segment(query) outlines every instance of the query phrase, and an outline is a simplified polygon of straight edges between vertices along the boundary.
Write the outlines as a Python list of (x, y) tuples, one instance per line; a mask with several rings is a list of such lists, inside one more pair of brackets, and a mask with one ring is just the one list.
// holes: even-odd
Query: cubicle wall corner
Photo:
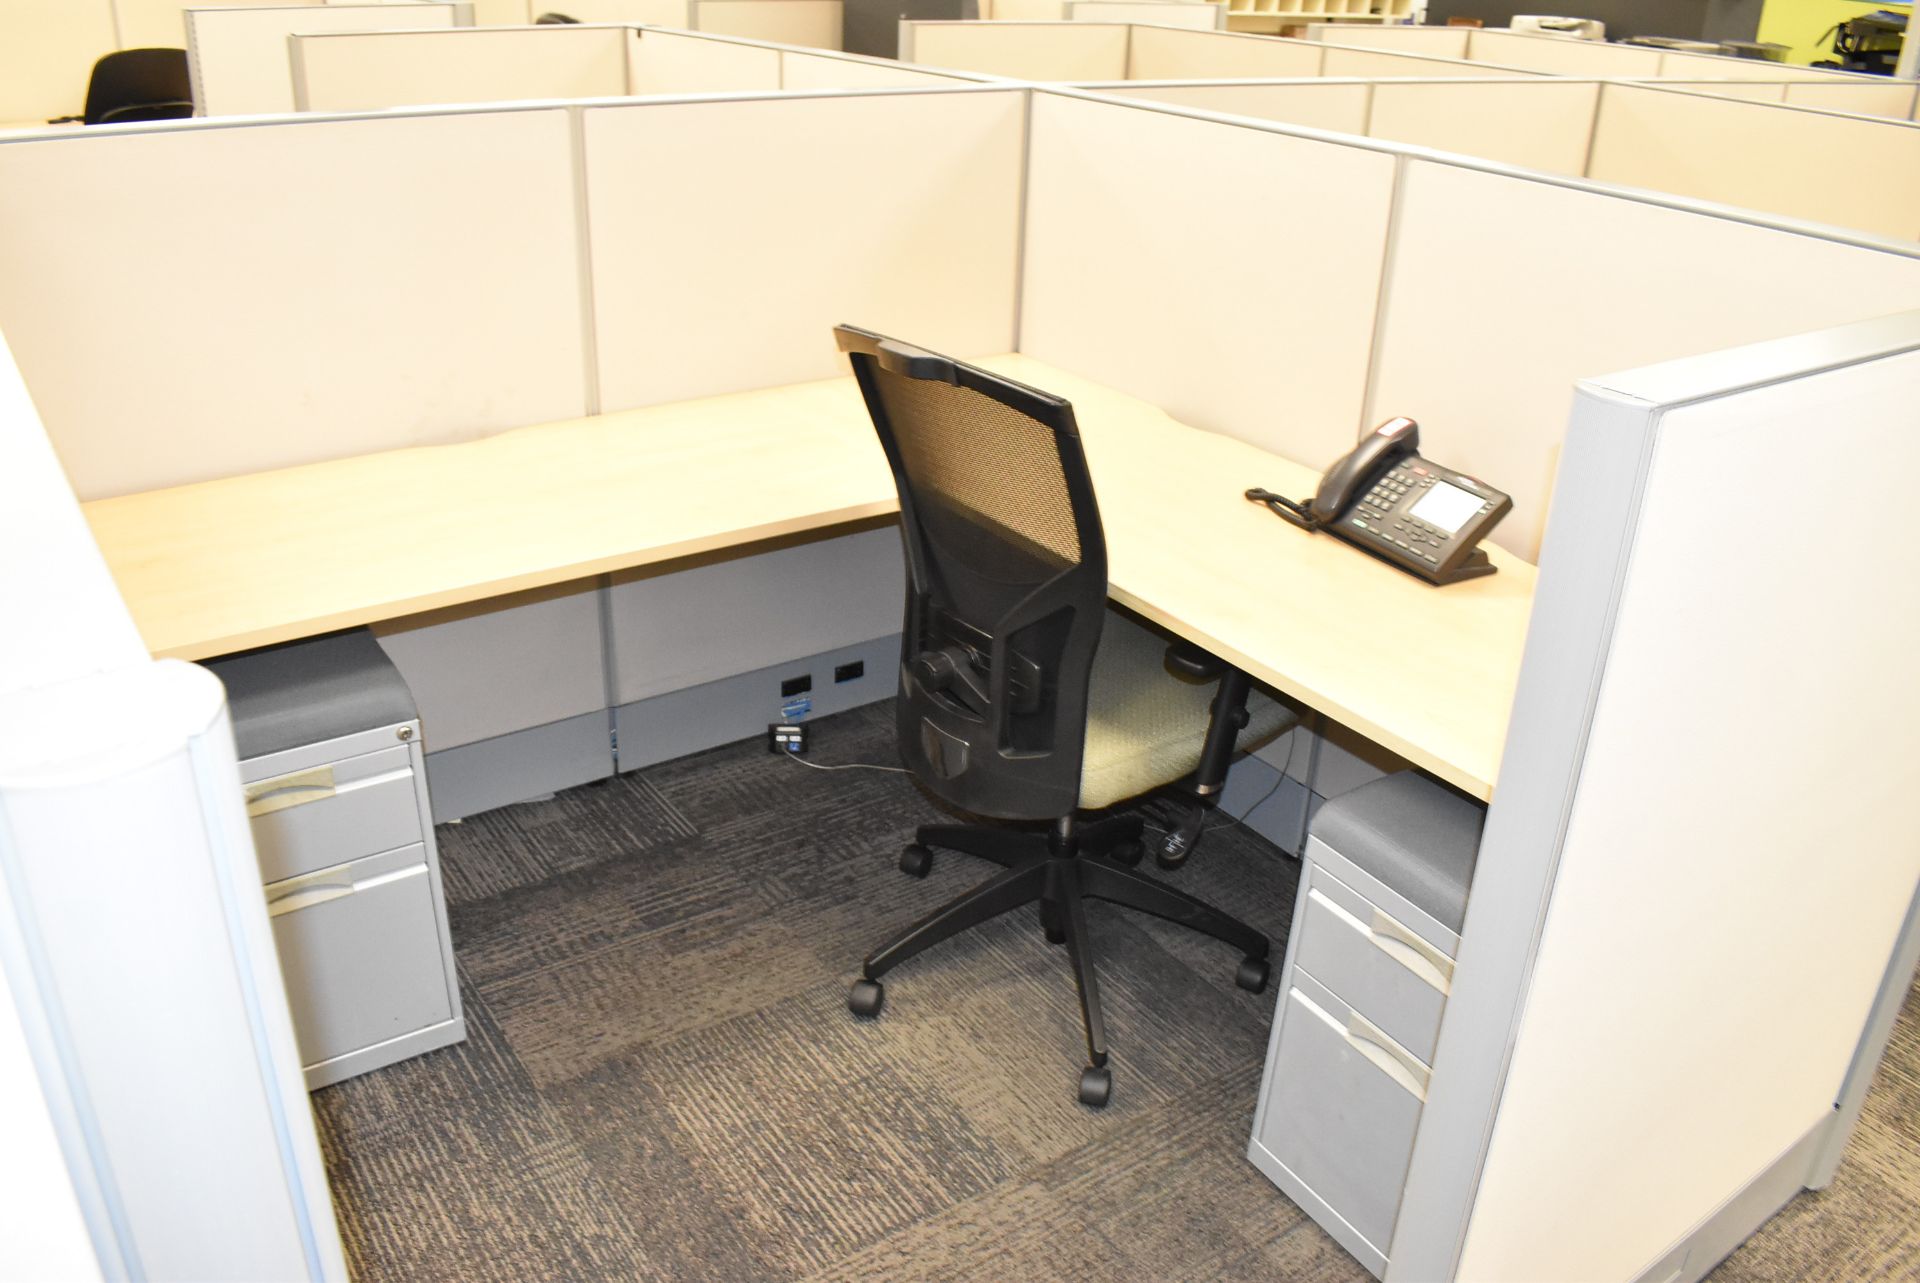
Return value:
[[(1888, 834), (1906, 829), (1902, 764), (1920, 757), (1920, 688), (1897, 680), (1915, 597), (1890, 608), (1884, 589), (1897, 568), (1895, 516), (1815, 528), (1764, 560), (1695, 501), (1707, 485), (1765, 492), (1776, 460), (1794, 457), (1797, 484), (1843, 485), (1862, 450), (1894, 466), (1920, 467), (1920, 445), (1882, 428), (1920, 374), (1920, 312), (1589, 380), (1575, 404), (1503, 769), (1481, 852), (1436, 1065), (1386, 1278), (1596, 1276), (1698, 1279), (1799, 1185), (1812, 1182), (1822, 1131), (1850, 1122), (1834, 1106), (1867, 1066), (1855, 1054), (1888, 992), (1887, 974), (1920, 880), (1920, 851), (1891, 858)], [(1782, 672), (1822, 675), (1795, 733), (1864, 751), (1815, 753), (1791, 791), (1751, 763), (1751, 747), (1775, 735), (1778, 721), (1750, 693)], [(1825, 851), (1820, 878), (1806, 878), (1805, 850)], [(1740, 1063), (1769, 1064), (1766, 1075), (1726, 1075)], [(1603, 1220), (1555, 1213), (1608, 1206)], [(1739, 913), (1726, 912), (1726, 887), (1738, 884)], [(1755, 944), (1792, 938), (1791, 951)], [(1869, 615), (1891, 626), (1854, 627)]]

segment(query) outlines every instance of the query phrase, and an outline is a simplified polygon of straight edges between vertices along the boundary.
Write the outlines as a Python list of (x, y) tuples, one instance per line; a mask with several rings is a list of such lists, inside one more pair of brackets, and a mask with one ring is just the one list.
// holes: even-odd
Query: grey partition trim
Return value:
[[(1528, 990), (1608, 652), (1621, 589), (1635, 551), (1635, 532), (1661, 413), (1677, 406), (1920, 349), (1920, 311), (1581, 382), (1543, 546), (1539, 585), (1499, 779), (1484, 836), (1426, 1106), (1389, 1255), (1387, 1283), (1455, 1278)], [(1873, 1068), (1857, 1056), (1842, 1093), (1843, 1100)]]
[(1806, 1185), (1810, 1188), (1824, 1188), (1832, 1181), (1852, 1132), (1860, 1116), (1867, 1092), (1920, 965), (1920, 890), (1917, 890), (1860, 1042), (1840, 1090), (1834, 1123), (1814, 1154)]

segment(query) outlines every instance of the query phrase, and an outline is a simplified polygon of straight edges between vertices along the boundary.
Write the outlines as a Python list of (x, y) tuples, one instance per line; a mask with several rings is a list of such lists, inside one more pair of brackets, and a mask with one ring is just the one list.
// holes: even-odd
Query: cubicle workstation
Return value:
[(1904, 240), (1920, 239), (1920, 129), (1905, 121), (1745, 100), (1721, 94), (1718, 86), (1538, 78), (1519, 80), (1205, 80), (1181, 79), (1093, 82), (1081, 86), (1104, 94), (1166, 102), (1433, 148), (1538, 170), (1726, 204)]
[[(418, 701), (434, 813), (454, 817), (761, 732), (797, 673), (845, 706), (890, 695), (902, 589), (890, 483), (831, 335), (849, 319), (1062, 394), (1075, 405), (1108, 532), (1110, 592), (1121, 605), (1489, 808), (1438, 1040), (1413, 1089), (1356, 1051), (1324, 1082), (1402, 1092), (1393, 1127), (1356, 1137), (1369, 1197), (1398, 1211), (1357, 1231), (1325, 1174), (1253, 1154), (1350, 1253), (1387, 1278), (1697, 1278), (1796, 1190), (1829, 1178), (1913, 959), (1900, 932), (1920, 866), (1891, 836), (1905, 823), (1897, 778), (1920, 717), (1890, 637), (1848, 623), (1885, 614), (1899, 547), (1837, 524), (1767, 558), (1687, 498), (1727, 467), (1765, 469), (1838, 403), (1846, 437), (1795, 465), (1820, 478), (1866, 451), (1902, 464), (1891, 422), (1920, 340), (1909, 312), (1920, 307), (1920, 248), (1379, 141), (1074, 90), (991, 84), (863, 92), (733, 95), (200, 123), (0, 141), (0, 323), (146, 646), (197, 659), (369, 624)], [(1424, 452), (1513, 495), (1488, 577), (1437, 589), (1245, 502), (1249, 485), (1297, 496), (1379, 421), (1418, 417)], [(1743, 768), (1782, 636), (1809, 600), (1832, 626), (1791, 632), (1798, 673), (1822, 676), (1794, 726), (1818, 746), (1807, 790)], [(1313, 797), (1348, 786), (1277, 747), (1235, 769), (1292, 809), (1258, 822), (1291, 845)], [(1317, 253), (1250, 256), (1228, 238), (1191, 236), (1224, 208), (1262, 209), (1271, 236)], [(1793, 1069), (1721, 1092), (1723, 1068), (1792, 1049)], [(1807, 947), (1747, 955), (1756, 922)], [(138, 211), (94, 196), (133, 180), (155, 196)], [(1633, 254), (1567, 254), (1567, 242), (1633, 246)], [(1808, 894), (1804, 858), (1821, 849), (1823, 886)], [(1619, 938), (1637, 941), (1622, 985)], [(1721, 912), (1725, 886), (1753, 913)]]
[(475, 0), (476, 20), (482, 26), (515, 26), (531, 24), (545, 13), (559, 13), (585, 24), (608, 23), (647, 24), (837, 50), (842, 47), (843, 0), (550, 0)]
[(1912, 85), (1873, 76), (1795, 68), (1767, 71), (1777, 64), (1689, 56), (1666, 63), (1655, 50), (1656, 59), (1614, 64), (1602, 57), (1592, 66), (1538, 59), (1507, 63), (1495, 58), (1464, 58), (1457, 42), (1401, 41), (1400, 35), (1423, 36), (1434, 28), (1369, 28), (1374, 40), (1336, 43), (1337, 35), (1313, 41), (1237, 33), (1185, 30), (1139, 17), (1091, 25), (1088, 31), (1060, 30), (1060, 24), (1040, 21), (973, 23), (938, 21), (902, 21), (901, 58), (923, 65), (950, 67), (1039, 80), (1086, 81), (1097, 77), (1084, 69), (1098, 67), (1100, 80), (1340, 77), (1450, 79), (1547, 77), (1671, 82), (1752, 99), (1907, 119), (1914, 106)]
[(297, 33), (442, 28), (470, 25), (473, 17), (470, 4), (421, 1), (405, 3), (240, 6), (186, 9), (184, 17), (195, 113), (202, 116), (287, 112), (295, 109), (288, 39)]
[(287, 43), (296, 108), (302, 111), (355, 111), (450, 103), (510, 102), (699, 93), (889, 88), (980, 83), (987, 77), (907, 66), (888, 59), (645, 25), (581, 25), (341, 33), (291, 37)]
[(1432, 54), (1569, 75), (1635, 79), (1651, 77), (1744, 80), (1830, 82), (1864, 78), (1854, 73), (1775, 62), (1491, 28), (1392, 26), (1356, 29), (1339, 24), (1315, 24), (1306, 29), (1308, 38), (1336, 43)]

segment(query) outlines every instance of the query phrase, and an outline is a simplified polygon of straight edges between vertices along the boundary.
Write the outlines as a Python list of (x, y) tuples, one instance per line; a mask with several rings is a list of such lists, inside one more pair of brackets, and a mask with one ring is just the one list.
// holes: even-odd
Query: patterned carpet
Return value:
[[(343, 1236), (358, 1280), (564, 1280), (1274, 1280), (1357, 1283), (1369, 1277), (1243, 1159), (1273, 1000), (1236, 990), (1232, 950), (1122, 910), (1090, 904), (1115, 1065), (1114, 1104), (1095, 1115), (1073, 1099), (1084, 1047), (1064, 952), (1046, 945), (1031, 910), (955, 939), (888, 976), (888, 1009), (874, 1024), (853, 1022), (844, 995), (861, 957), (896, 928), (990, 874), (987, 863), (942, 852), (925, 883), (899, 875), (892, 862), (915, 826), (943, 818), (904, 775), (809, 770), (747, 742), (441, 828), (439, 838), (470, 1035), (466, 1043), (322, 1091), (314, 1096)], [(1716, 1281), (1919, 1278), (1920, 1022), (1911, 1003), (1849, 1159), (1832, 1191), (1802, 1198), (1715, 1273)], [(1236, 826), (1215, 831), (1178, 883), (1284, 940), (1297, 866)], [(892, 762), (890, 712), (880, 705), (820, 722), (815, 761)]]

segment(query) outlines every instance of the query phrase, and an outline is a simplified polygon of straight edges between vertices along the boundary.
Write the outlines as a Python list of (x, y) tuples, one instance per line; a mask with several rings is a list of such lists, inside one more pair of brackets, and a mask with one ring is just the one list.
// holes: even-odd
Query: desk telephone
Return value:
[(1431, 463), (1418, 454), (1418, 423), (1400, 416), (1378, 426), (1351, 452), (1327, 470), (1311, 503), (1302, 504), (1257, 487), (1246, 491), (1247, 500), (1261, 503), (1286, 520), (1309, 531), (1322, 530), (1431, 583), (1442, 584), (1492, 574), (1496, 569), (1478, 544), (1512, 508), (1511, 498), (1478, 480)]

